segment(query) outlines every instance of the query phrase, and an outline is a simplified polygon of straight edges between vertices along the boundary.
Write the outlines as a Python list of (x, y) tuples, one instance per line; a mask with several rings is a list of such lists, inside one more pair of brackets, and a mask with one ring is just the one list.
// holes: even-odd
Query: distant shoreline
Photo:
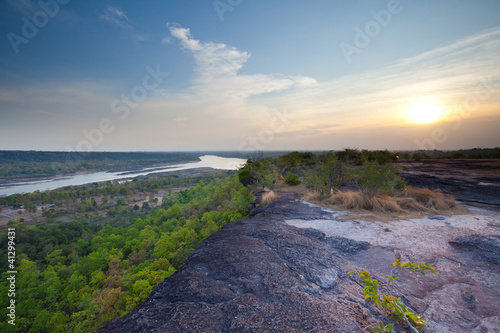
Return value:
[(246, 160), (234, 158), (228, 158), (212, 155), (205, 155), (198, 158), (198, 161), (189, 161), (160, 163), (145, 165), (139, 168), (135, 166), (111, 169), (104, 171), (85, 172), (81, 171), (75, 173), (58, 175), (50, 177), (28, 178), (13, 178), (0, 182), (0, 196), (8, 196), (16, 194), (39, 192), (72, 186), (77, 186), (95, 183), (101, 183), (109, 181), (113, 182), (139, 178), (169, 175), (175, 174), (187, 177), (196, 174), (202, 174), (226, 170), (236, 170), (238, 166), (243, 164)]
[(35, 177), (25, 178), (27, 177), (20, 178), (16, 178), (0, 179), (0, 188), (7, 188), (18, 185), (18, 183), (29, 182), (39, 182), (56, 178), (63, 178), (78, 175), (90, 174), (100, 172), (106, 172), (110, 173), (115, 172), (120, 172), (129, 173), (138, 172), (144, 169), (149, 168), (159, 169), (164, 166), (165, 167), (173, 165), (185, 164), (190, 163), (195, 163), (201, 161), (198, 157), (198, 161), (189, 160), (177, 162), (162, 163), (150, 165), (146, 164), (141, 167), (134, 166), (128, 167), (120, 167), (112, 169), (104, 170), (100, 170), (96, 169), (92, 170), (81, 171), (70, 173), (59, 174), (52, 176)]

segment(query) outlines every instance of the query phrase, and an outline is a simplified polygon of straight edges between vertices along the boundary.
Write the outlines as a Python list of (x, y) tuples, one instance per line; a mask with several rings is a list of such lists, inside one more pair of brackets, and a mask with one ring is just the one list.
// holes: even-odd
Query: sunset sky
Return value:
[(190, 0), (134, 1), (4, 0), (0, 5), (0, 149), (96, 151), (261, 150), (324, 150), (348, 148), (405, 150), (428, 149), (452, 149), (500, 146), (500, 0), (366, 1)]

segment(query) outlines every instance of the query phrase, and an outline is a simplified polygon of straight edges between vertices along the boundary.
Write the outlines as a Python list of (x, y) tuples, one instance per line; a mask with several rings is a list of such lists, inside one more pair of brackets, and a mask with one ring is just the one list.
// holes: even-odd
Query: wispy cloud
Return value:
[(313, 85), (317, 82), (312, 78), (300, 76), (285, 76), (278, 74), (264, 74), (244, 75), (239, 73), (239, 71), (249, 59), (251, 55), (245, 51), (241, 51), (234, 47), (222, 43), (204, 42), (193, 38), (189, 29), (173, 24), (166, 24), (172, 36), (178, 40), (185, 51), (194, 57), (196, 64), (195, 72), (199, 75), (195, 81), (196, 89), (199, 94), (220, 95), (222, 91), (225, 99), (228, 97), (242, 99), (255, 95), (288, 89), (294, 86), (304, 86)]
[(178, 125), (176, 126), (184, 127), (186, 126), (186, 122), (190, 119), (186, 117), (181, 117), (179, 116), (172, 120)]
[(128, 18), (126, 14), (120, 9), (115, 7), (109, 6), (108, 5), (100, 15), (99, 18), (103, 21), (108, 23), (119, 27), (131, 29), (131, 27), (129, 23), (128, 22)]
[(106, 23), (122, 30), (128, 38), (135, 42), (140, 42), (148, 40), (148, 36), (137, 32), (126, 13), (122, 10), (117, 7), (108, 6), (104, 8), (99, 16), (100, 20)]
[[(365, 73), (346, 76), (323, 82), (304, 76), (287, 76), (279, 74), (240, 74), (241, 70), (251, 57), (250, 53), (222, 43), (204, 42), (194, 38), (189, 29), (174, 25), (168, 25), (171, 35), (171, 41), (179, 41), (182, 50), (194, 58), (196, 65), (194, 69), (196, 76), (190, 87), (180, 92), (162, 91), (163, 98), (150, 102), (148, 108), (159, 110), (173, 110), (191, 119), (203, 119), (198, 123), (191, 121), (184, 132), (214, 137), (214, 131), (223, 130), (228, 136), (243, 137), (257, 134), (259, 130), (268, 126), (272, 114), (269, 110), (286, 106), (294, 116), (294, 120), (275, 135), (274, 143), (278, 146), (286, 142), (307, 142), (311, 144), (323, 142), (323, 148), (333, 138), (337, 145), (350, 146), (348, 142), (378, 142), (391, 143), (389, 128), (408, 127), (405, 110), (409, 105), (422, 98), (430, 98), (443, 105), (459, 104), (467, 94), (473, 94), (480, 78), (490, 78), (491, 84), (497, 92), (487, 102), (499, 105), (500, 71), (497, 59), (500, 59), (500, 29), (492, 29), (416, 56), (401, 60), (392, 65)], [(476, 111), (476, 117), (485, 117), (492, 108), (483, 107)], [(379, 141), (368, 138), (380, 137)]]
[(187, 128), (177, 134), (183, 136), (187, 131), (201, 137), (212, 138), (224, 136), (238, 138), (251, 133), (267, 125), (273, 116), (272, 111), (274, 107), (263, 104), (255, 105), (252, 99), (256, 97), (276, 93), (285, 94), (289, 91), (315, 86), (318, 82), (313, 78), (299, 75), (289, 76), (274, 73), (264, 74), (242, 74), (240, 71), (251, 57), (250, 53), (226, 44), (198, 40), (193, 37), (190, 30), (175, 24), (167, 24), (170, 34), (162, 41), (174, 46), (179, 45), (184, 52), (195, 60), (195, 76), (188, 88), (181, 91), (158, 91), (156, 99), (149, 101), (148, 107), (159, 112), (174, 112), (190, 119), (189, 123), (185, 122), (175, 122), (175, 124), (185, 124)]
[[(40, 84), (20, 89), (5, 86), (0, 88), (0, 106), (14, 106), (15, 111), (26, 113), (26, 123), (18, 125), (35, 132), (42, 122), (55, 133), (64, 132), (75, 143), (82, 139), (81, 130), (95, 128), (103, 117), (110, 117), (117, 130), (105, 137), (102, 149), (138, 145), (132, 132), (151, 143), (150, 149), (237, 149), (239, 143), (249, 136), (257, 136), (260, 130), (268, 128), (276, 110), (286, 106), (293, 119), (285, 126), (274, 132), (274, 141), (265, 149), (328, 149), (346, 147), (371, 148), (414, 147), (414, 138), (425, 134), (425, 128), (407, 124), (404, 112), (407, 106), (421, 98), (430, 98), (443, 105), (459, 104), (468, 96), (473, 96), (481, 79), (487, 78), (491, 95), (462, 125), (462, 133), (449, 132), (449, 147), (465, 144), (467, 138), (477, 139), (481, 134), (494, 132), (500, 118), (500, 65), (500, 28), (492, 29), (416, 56), (401, 60), (389, 66), (360, 74), (339, 77), (320, 83), (313, 78), (299, 75), (289, 76), (277, 73), (242, 74), (242, 69), (251, 59), (250, 53), (225, 44), (194, 39), (189, 29), (169, 24), (168, 47), (178, 47), (195, 60), (193, 80), (187, 88), (157, 90), (131, 112), (131, 116), (122, 122), (110, 109), (111, 102), (124, 91), (97, 83)], [(0, 126), (0, 134), (7, 138), (16, 136), (15, 126), (7, 126), (7, 121)], [(127, 23), (126, 13), (109, 11), (115, 18)], [(11, 116), (1, 111), (8, 108), (0, 107), (1, 120)], [(469, 131), (480, 131), (473, 137)], [(64, 127), (60, 119), (66, 119)], [(60, 139), (54, 134), (54, 142)]]
[[(495, 93), (488, 99), (488, 103), (500, 103), (498, 91), (500, 87), (500, 67), (497, 62), (500, 57), (500, 27), (455, 42), (445, 46), (410, 58), (404, 59), (392, 65), (365, 73), (341, 77), (328, 82), (321, 82), (315, 87), (306, 90), (300, 90), (286, 96), (282, 101), (286, 100), (292, 105), (300, 105), (303, 112), (296, 114), (299, 121), (314, 121), (319, 125), (325, 122), (333, 122), (341, 120), (344, 126), (333, 131), (349, 130), (355, 127), (375, 126), (388, 123), (401, 124), (401, 119), (406, 107), (420, 98), (431, 98), (444, 105), (459, 103), (467, 96), (475, 93), (475, 90), (482, 79), (488, 80)], [(263, 103), (277, 103), (271, 97), (263, 101)]]

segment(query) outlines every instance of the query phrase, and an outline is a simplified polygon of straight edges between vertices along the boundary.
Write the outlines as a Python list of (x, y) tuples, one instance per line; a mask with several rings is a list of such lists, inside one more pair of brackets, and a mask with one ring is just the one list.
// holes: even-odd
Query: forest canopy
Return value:
[[(199, 177), (194, 186), (163, 198), (162, 202), (157, 204), (152, 195), (143, 207), (128, 207), (122, 200), (133, 192), (152, 193), (181, 185), (185, 186), (194, 179), (173, 176), (144, 179), (115, 185), (110, 182), (97, 186), (64, 189), (39, 193), (32, 197), (25, 196), (26, 203), (38, 196), (46, 196), (56, 200), (61, 196), (72, 202), (72, 194), (80, 196), (71, 209), (76, 209), (70, 222), (59, 222), (53, 218), (58, 214), (57, 208), (47, 221), (31, 225), (19, 220), (9, 222), (8, 227), (15, 228), (16, 258), (14, 263), (18, 272), (16, 282), (16, 330), (4, 320), (0, 325), (0, 332), (93, 332), (98, 328), (138, 307), (149, 295), (155, 286), (182, 266), (186, 258), (200, 242), (227, 223), (244, 219), (248, 213), (252, 194), (239, 182), (237, 174)], [(2, 279), (0, 283), (0, 294), (7, 295), (9, 288), (7, 248), (7, 229), (3, 229), (0, 236)], [(9, 298), (3, 296), (0, 300), (1, 314), (6, 319)], [(108, 197), (107, 201), (94, 199), (98, 195)]]

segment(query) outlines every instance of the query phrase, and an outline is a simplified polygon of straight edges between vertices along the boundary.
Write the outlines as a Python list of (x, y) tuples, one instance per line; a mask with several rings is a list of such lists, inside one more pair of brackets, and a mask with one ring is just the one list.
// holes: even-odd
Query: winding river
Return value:
[(50, 190), (67, 186), (73, 186), (105, 181), (128, 178), (133, 178), (150, 174), (200, 168), (212, 168), (222, 170), (235, 170), (245, 163), (246, 159), (234, 158), (227, 158), (211, 155), (205, 155), (200, 157), (200, 161), (169, 165), (162, 167), (154, 167), (144, 168), (140, 170), (132, 171), (106, 172), (99, 172), (71, 175), (57, 176), (40, 180), (30, 180), (4, 185), (0, 185), (0, 195), (10, 195), (18, 193), (30, 193), (38, 190), (43, 191)]

